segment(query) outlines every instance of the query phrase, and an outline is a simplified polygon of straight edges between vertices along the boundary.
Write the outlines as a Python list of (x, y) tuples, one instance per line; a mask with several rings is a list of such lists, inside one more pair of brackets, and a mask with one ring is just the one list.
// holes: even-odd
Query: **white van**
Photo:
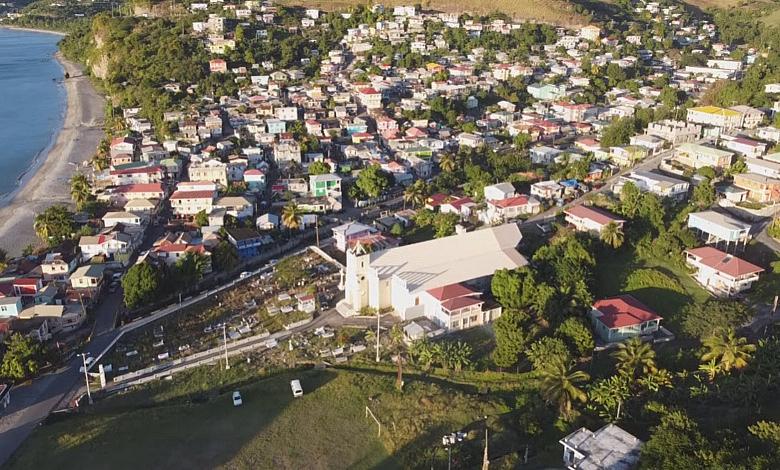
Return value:
[(303, 390), (302, 388), (299, 380), (295, 379), (290, 382), (292, 393), (295, 398), (300, 397), (303, 395)]

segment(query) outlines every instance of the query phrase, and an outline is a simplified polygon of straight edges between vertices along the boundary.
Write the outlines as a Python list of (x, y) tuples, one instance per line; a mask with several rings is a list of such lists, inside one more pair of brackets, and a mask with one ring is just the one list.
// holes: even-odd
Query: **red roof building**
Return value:
[(590, 315), (594, 328), (603, 341), (609, 343), (622, 341), (634, 337), (654, 334), (659, 330), (662, 317), (631, 295), (625, 294), (620, 296), (599, 300), (593, 304)]
[(707, 246), (684, 251), (687, 264), (695, 269), (694, 278), (704, 287), (714, 294), (725, 297), (731, 297), (747, 290), (758, 280), (760, 274), (764, 269), (747, 261), (712, 247)]
[(602, 209), (581, 205), (576, 205), (564, 210), (566, 222), (570, 223), (577, 231), (588, 232), (592, 232), (600, 234), (604, 227), (611, 223), (615, 223), (621, 230), (624, 224), (624, 220)]

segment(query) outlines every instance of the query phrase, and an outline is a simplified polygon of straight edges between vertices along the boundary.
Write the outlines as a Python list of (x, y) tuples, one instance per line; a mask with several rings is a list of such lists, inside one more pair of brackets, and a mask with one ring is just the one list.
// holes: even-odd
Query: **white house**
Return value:
[(762, 268), (732, 255), (712, 247), (704, 247), (684, 251), (687, 264), (695, 270), (694, 277), (705, 288), (717, 295), (728, 297), (738, 294), (750, 288), (754, 282), (758, 280), (759, 274), (764, 271)]
[(613, 192), (619, 194), (622, 188), (626, 183), (631, 182), (641, 191), (647, 191), (662, 197), (666, 197), (676, 199), (684, 199), (688, 193), (690, 184), (687, 181), (670, 177), (653, 171), (638, 170), (634, 170), (627, 175), (621, 176), (613, 187)]
[(565, 220), (574, 227), (576, 231), (589, 232), (600, 234), (605, 227), (611, 223), (617, 224), (618, 229), (622, 229), (625, 222), (624, 220), (604, 210), (598, 208), (586, 206), (580, 204), (564, 210)]
[(332, 230), (336, 248), (342, 252), (346, 252), (349, 245), (350, 241), (359, 239), (378, 232), (378, 230), (374, 227), (357, 222), (349, 222), (333, 228)]
[(521, 195), (504, 199), (496, 200), (491, 199), (486, 201), (486, 207), (481, 218), (486, 223), (494, 223), (508, 221), (526, 215), (532, 215), (540, 213), (542, 209), (541, 202), (532, 196)]
[(726, 248), (730, 247), (733, 242), (737, 247), (741, 241), (745, 247), (750, 237), (751, 225), (743, 222), (728, 215), (710, 210), (700, 212), (690, 213), (688, 217), (688, 227), (694, 230), (708, 244), (713, 244), (717, 245), (725, 242)]
[(485, 186), (483, 191), (485, 200), (491, 200), (495, 201), (502, 200), (514, 197), (517, 195), (514, 186), (510, 183), (504, 182), (496, 184)]
[(532, 184), (530, 188), (530, 194), (544, 200), (560, 199), (563, 194), (563, 186), (554, 181), (551, 180), (547, 181), (542, 181)]

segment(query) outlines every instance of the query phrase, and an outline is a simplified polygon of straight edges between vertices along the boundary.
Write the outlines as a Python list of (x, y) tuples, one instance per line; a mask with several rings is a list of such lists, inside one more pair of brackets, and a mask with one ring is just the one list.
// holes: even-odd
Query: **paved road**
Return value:
[(646, 158), (635, 166), (622, 169), (617, 173), (605, 180), (605, 184), (600, 188), (590, 191), (566, 204), (560, 207), (556, 206), (551, 208), (524, 221), (521, 225), (528, 224), (534, 224), (545, 221), (554, 217), (559, 212), (567, 208), (583, 202), (589, 195), (610, 191), (615, 182), (622, 176), (636, 170), (643, 170), (648, 171), (657, 169), (662, 159), (672, 154), (673, 150), (671, 149)]
[[(6, 462), (11, 455), (29, 435), (42, 420), (46, 418), (51, 411), (66, 404), (62, 402), (69, 396), (71, 391), (84, 376), (78, 372), (81, 361), (81, 357), (75, 357), (69, 361), (67, 366), (38, 378), (29, 383), (11, 389), (11, 403), (0, 418), (0, 465)], [(92, 355), (96, 355), (109, 345), (117, 333), (113, 329), (113, 322), (116, 317), (119, 297), (116, 293), (106, 297), (95, 309), (96, 317), (92, 338), (84, 350)]]

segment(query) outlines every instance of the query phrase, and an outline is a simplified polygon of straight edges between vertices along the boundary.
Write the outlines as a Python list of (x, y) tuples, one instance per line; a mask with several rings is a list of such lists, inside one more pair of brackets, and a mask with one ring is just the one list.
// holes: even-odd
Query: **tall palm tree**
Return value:
[(743, 369), (748, 363), (756, 349), (755, 345), (747, 343), (747, 339), (743, 337), (737, 337), (733, 329), (731, 329), (725, 332), (721, 331), (717, 332), (702, 341), (706, 352), (701, 357), (702, 361), (707, 362), (715, 360), (720, 370), (725, 372), (729, 372), (733, 369)]
[(406, 188), (403, 195), (404, 204), (410, 203), (412, 207), (419, 207), (423, 205), (427, 197), (427, 188), (425, 184), (422, 180), (418, 180)]
[(290, 230), (300, 229), (301, 225), (303, 213), (295, 202), (291, 202), (283, 208), (282, 215), (282, 220), (285, 226)]
[(43, 212), (36, 215), (33, 224), (34, 230), (41, 240), (50, 245), (57, 244), (70, 236), (73, 230), (72, 215), (64, 205), (56, 205), (50, 207)]
[(624, 235), (620, 227), (614, 222), (610, 222), (602, 229), (600, 237), (602, 241), (606, 244), (611, 246), (616, 249), (620, 247), (623, 243), (624, 239)]
[(397, 375), (396, 386), (400, 391), (403, 386), (403, 373), (402, 366), (404, 358), (403, 357), (406, 347), (403, 336), (403, 331), (399, 325), (394, 325), (389, 333), (391, 353), (395, 356), (395, 360), (397, 365)]
[(80, 211), (92, 196), (90, 184), (85, 174), (77, 173), (70, 179), (70, 195), (75, 204), (77, 209)]
[(576, 386), (589, 380), (590, 376), (585, 371), (574, 371), (562, 362), (557, 362), (542, 370), (540, 378), (541, 379), (540, 388), (542, 395), (548, 404), (557, 404), (562, 417), (567, 420), (571, 419), (573, 412), (573, 401), (587, 402), (587, 393)]
[(439, 159), (439, 166), (442, 171), (446, 173), (451, 173), (455, 170), (456, 166), (456, 161), (454, 156), (450, 154), (443, 154)]

